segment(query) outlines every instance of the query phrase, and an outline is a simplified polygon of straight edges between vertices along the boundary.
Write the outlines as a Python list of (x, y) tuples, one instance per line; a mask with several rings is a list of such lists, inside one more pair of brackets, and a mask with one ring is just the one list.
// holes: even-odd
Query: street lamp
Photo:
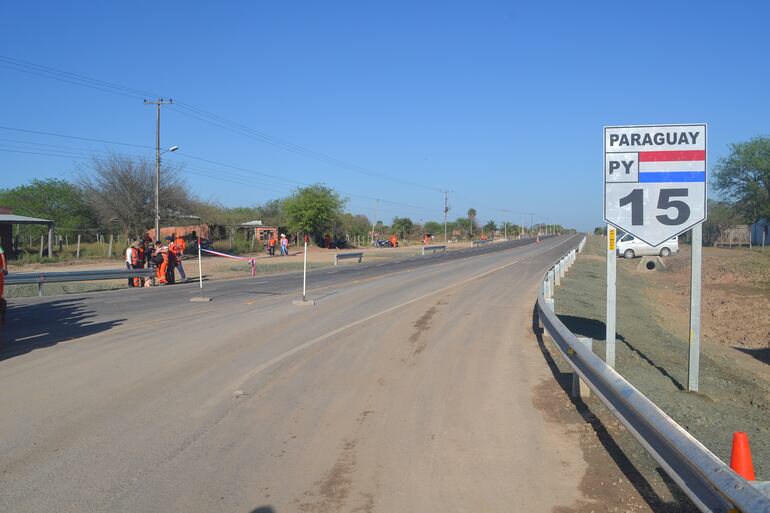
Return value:
[(156, 169), (155, 192), (155, 239), (156, 241), (160, 240), (160, 236), (159, 225), (160, 221), (159, 204), (160, 174), (161, 155), (170, 152), (174, 152), (178, 150), (179, 146), (172, 146), (165, 150), (161, 151), (158, 145), (156, 149)]

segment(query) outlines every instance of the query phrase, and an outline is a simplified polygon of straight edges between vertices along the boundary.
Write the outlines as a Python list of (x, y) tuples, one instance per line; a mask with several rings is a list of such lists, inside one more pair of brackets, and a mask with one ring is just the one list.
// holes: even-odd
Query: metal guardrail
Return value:
[(472, 241), (472, 246), (470, 247), (474, 247), (484, 245), (492, 242), (492, 240), (491, 239), (488, 239), (484, 240), (476, 240)]
[(436, 251), (441, 250), (442, 252), (446, 252), (447, 246), (445, 245), (434, 245), (432, 246), (423, 246), (422, 249), (422, 256), (425, 256), (426, 252), (432, 250), (432, 254), (435, 255)]
[[(686, 494), (701, 511), (717, 513), (739, 512), (748, 513), (770, 513), (770, 498), (761, 491), (767, 485), (758, 482), (756, 486), (741, 477), (613, 369), (597, 356), (571, 332), (566, 327), (555, 314), (553, 293), (564, 273), (575, 260), (576, 253), (574, 249), (563, 257), (546, 273), (537, 302), (537, 309), (540, 322), (553, 340), (569, 365)], [(583, 248), (585, 238), (578, 247)]]
[(154, 277), (156, 273), (156, 269), (141, 269), (137, 270), (119, 269), (113, 270), (78, 271), (68, 272), (48, 272), (26, 273), (14, 273), (10, 274), (5, 277), (5, 285), (38, 284), (39, 295), (42, 296), (44, 283), (56, 283), (86, 281), (105, 280)]
[(343, 253), (335, 254), (334, 259), (334, 265), (337, 266), (338, 264), (338, 260), (345, 259), (350, 259), (357, 258), (359, 263), (361, 263), (364, 253), (362, 252), (352, 252), (350, 253)]

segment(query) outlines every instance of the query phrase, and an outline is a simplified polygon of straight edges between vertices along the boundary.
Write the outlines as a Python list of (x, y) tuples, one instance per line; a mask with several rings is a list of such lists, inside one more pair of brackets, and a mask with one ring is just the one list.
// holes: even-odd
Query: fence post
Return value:
[(44, 235), (41, 235), (40, 240), (40, 244), (39, 257), (41, 258), (43, 257), (44, 245)]
[(112, 256), (113, 244), (113, 236), (111, 233), (110, 237), (108, 251), (108, 258), (111, 258)]
[(80, 248), (81, 238), (81, 234), (78, 234), (77, 239), (77, 243), (76, 258), (79, 259), (80, 257)]

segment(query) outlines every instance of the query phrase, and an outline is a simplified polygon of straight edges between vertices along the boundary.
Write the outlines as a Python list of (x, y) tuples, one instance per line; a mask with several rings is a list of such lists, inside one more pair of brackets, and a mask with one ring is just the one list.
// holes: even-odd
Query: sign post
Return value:
[(699, 387), (699, 364), (700, 342), (701, 312), (701, 275), (702, 253), (702, 225), (699, 224), (692, 228), (691, 274), (690, 330), (689, 335), (688, 370), (688, 391), (697, 392)]
[(302, 300), (293, 300), (292, 303), (298, 306), (311, 306), (315, 305), (315, 300), (307, 300), (306, 293), (307, 260), (307, 251), (309, 239), (309, 235), (304, 235), (304, 249), (303, 272), (303, 277)]
[(201, 244), (201, 239), (202, 238), (198, 237), (198, 258), (199, 278), (199, 282), (200, 296), (195, 296), (190, 299), (190, 301), (195, 302), (207, 302), (211, 301), (211, 297), (204, 297), (202, 274)]
[[(610, 126), (604, 128), (604, 216), (607, 223), (654, 247), (692, 228), (692, 261), (688, 380), (688, 390), (697, 391), (699, 362), (702, 228), (701, 223), (707, 218), (706, 175), (707, 126), (703, 124)], [(610, 263), (610, 253), (608, 249), (608, 338), (610, 334), (610, 267), (614, 276), (615, 265)]]
[(616, 229), (610, 225), (607, 225), (607, 281), (606, 279), (607, 290), (606, 299), (607, 297), (606, 314), (605, 361), (607, 365), (613, 368), (615, 367), (616, 343), (616, 240), (617, 236)]

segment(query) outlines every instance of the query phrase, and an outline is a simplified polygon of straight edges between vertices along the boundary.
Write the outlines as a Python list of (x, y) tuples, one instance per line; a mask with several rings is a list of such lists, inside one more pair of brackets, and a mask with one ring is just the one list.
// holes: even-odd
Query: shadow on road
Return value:
[(121, 324), (125, 319), (93, 323), (88, 321), (96, 315), (85, 308), (80, 298), (69, 298), (47, 302), (15, 306), (11, 304), (8, 309), (5, 323), (0, 332), (0, 361), (25, 354), (35, 349), (53, 346), (60, 342), (79, 338), (109, 330)]
[(262, 506), (257, 508), (250, 512), (251, 513), (275, 513), (275, 510), (270, 506)]
[[(592, 428), (597, 439), (619, 469), (642, 498), (654, 512), (668, 513), (697, 512), (696, 508), (665, 472), (656, 466), (656, 471), (672, 495), (673, 501), (669, 502), (663, 499), (655, 490), (650, 483), (623, 451), (600, 418), (581, 400), (571, 397), (572, 377), (570, 372), (561, 372), (551, 352), (543, 339), (543, 329), (539, 327), (539, 321), (537, 305), (535, 305), (532, 318), (532, 328), (540, 350), (555, 380), (585, 422)], [(595, 320), (563, 316), (558, 317), (575, 335), (605, 339), (604, 323)], [(561, 357), (560, 352), (556, 357)]]

